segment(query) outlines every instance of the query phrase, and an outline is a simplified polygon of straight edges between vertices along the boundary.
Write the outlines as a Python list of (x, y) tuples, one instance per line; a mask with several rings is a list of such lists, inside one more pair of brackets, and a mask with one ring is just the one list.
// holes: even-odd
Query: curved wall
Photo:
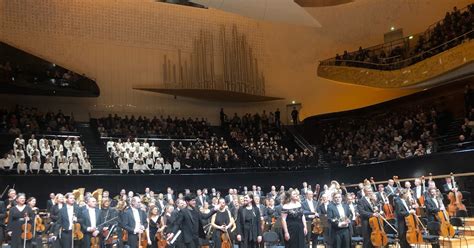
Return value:
[[(399, 26), (406, 26), (406, 31), (412, 33), (426, 29), (428, 25), (441, 18), (444, 12), (454, 5), (464, 6), (471, 1), (413, 1), (395, 0), (402, 8), (392, 3), (374, 13), (370, 13), (377, 4), (375, 0), (357, 1), (353, 3), (329, 8), (307, 9), (323, 25), (319, 29), (264, 22), (212, 9), (200, 9), (148, 1), (130, 0), (72, 1), (50, 0), (0, 0), (0, 40), (55, 63), (95, 79), (101, 89), (101, 97), (94, 99), (82, 99), (31, 97), (2, 96), (2, 101), (6, 105), (20, 102), (27, 105), (39, 105), (54, 110), (60, 106), (66, 111), (74, 111), (77, 119), (87, 119), (88, 115), (100, 116), (106, 113), (117, 112), (132, 114), (194, 116), (206, 116), (216, 124), (220, 107), (226, 108), (228, 113), (266, 110), (271, 111), (278, 107), (284, 111), (286, 104), (293, 100), (302, 103), (301, 118), (318, 114), (357, 108), (392, 99), (415, 92), (414, 90), (388, 90), (343, 84), (316, 77), (317, 62), (345, 49), (355, 49), (359, 44), (366, 46), (380, 43), (384, 32), (395, 22)], [(193, 40), (201, 29), (217, 32), (222, 25), (236, 25), (239, 31), (245, 33), (258, 58), (265, 77), (267, 95), (284, 97), (285, 100), (256, 105), (209, 102), (131, 90), (134, 85), (163, 83), (163, 56), (167, 55), (176, 58), (178, 50), (190, 54)], [(418, 18), (416, 22), (411, 21), (414, 15)], [(403, 14), (394, 11), (400, 10)]]

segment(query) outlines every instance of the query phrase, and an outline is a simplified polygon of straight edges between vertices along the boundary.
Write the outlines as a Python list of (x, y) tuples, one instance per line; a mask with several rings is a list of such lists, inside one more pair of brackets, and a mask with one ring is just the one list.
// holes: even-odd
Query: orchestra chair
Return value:
[(263, 234), (262, 240), (265, 248), (278, 248), (283, 247), (278, 245), (280, 240), (277, 233), (272, 231), (268, 231)]

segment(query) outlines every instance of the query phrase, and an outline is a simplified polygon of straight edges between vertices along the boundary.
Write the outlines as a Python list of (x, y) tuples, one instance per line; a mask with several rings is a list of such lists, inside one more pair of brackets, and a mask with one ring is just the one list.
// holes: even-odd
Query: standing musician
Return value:
[[(428, 223), (433, 222), (438, 222), (439, 224), (439, 220), (436, 217), (439, 211), (444, 211), (445, 207), (440, 198), (438, 195), (438, 189), (437, 189), (433, 187), (428, 189), (427, 196), (425, 200), (426, 213), (427, 215)], [(429, 231), (431, 235), (436, 235), (437, 237), (438, 233), (434, 230), (429, 230)], [(432, 247), (435, 248), (439, 247), (439, 244), (432, 244)]]
[(199, 247), (199, 238), (205, 238), (205, 235), (201, 220), (202, 219), (206, 219), (213, 215), (217, 210), (213, 210), (207, 214), (202, 214), (196, 207), (196, 198), (193, 194), (189, 194), (184, 197), (188, 207), (185, 207), (180, 210), (173, 228), (172, 233), (169, 234), (168, 239), (169, 240), (173, 239), (174, 235), (181, 229), (182, 240), (186, 248), (195, 248)]
[[(10, 209), (9, 215), (9, 219), (7, 227), (7, 234), (11, 237), (11, 241), (10, 246), (13, 248), (17, 248), (24, 247), (24, 242), (25, 240), (21, 238), (22, 230), (22, 226), (27, 222), (33, 226), (33, 215), (34, 215), (33, 211), (29, 206), (25, 204), (26, 199), (25, 194), (19, 193), (16, 197), (16, 202), (15, 206)], [(26, 247), (31, 247), (31, 241), (26, 241)]]
[(148, 241), (148, 245), (150, 245), (155, 248), (158, 247), (157, 238), (156, 240), (156, 235), (158, 231), (160, 223), (160, 219), (159, 210), (157, 206), (151, 206), (149, 209), (148, 222), (148, 226), (146, 229)]
[(61, 248), (71, 248), (72, 245), (73, 233), (72, 234), (74, 222), (78, 222), (79, 211), (79, 207), (75, 203), (75, 198), (72, 193), (68, 193), (65, 195), (66, 201), (66, 205), (62, 207), (59, 211), (58, 219), (57, 224), (58, 222), (58, 232), (60, 232)]
[(124, 212), (122, 222), (122, 226), (128, 233), (128, 244), (131, 248), (135, 248), (139, 247), (138, 240), (139, 242), (139, 236), (144, 232), (147, 225), (146, 213), (140, 208), (141, 200), (137, 195), (131, 198), (130, 204), (131, 202), (131, 207)]
[[(112, 221), (110, 221), (110, 220), (118, 217), (118, 213), (116, 209), (110, 207), (111, 203), (111, 199), (107, 197), (108, 198), (102, 199), (102, 207), (100, 213), (100, 218), (99, 223), (103, 223), (107, 222), (109, 223), (100, 230), (103, 234), (101, 238), (104, 239), (106, 238), (106, 234), (112, 235), (117, 232), (117, 228), (118, 220), (116, 219)], [(106, 247), (110, 247), (113, 245), (111, 244), (107, 244), (105, 239), (104, 243)], [(117, 233), (120, 234), (121, 236), (121, 233)]]
[(5, 238), (4, 236), (5, 228), (6, 209), (5, 203), (4, 202), (0, 200), (0, 245), (2, 244)]
[(243, 248), (253, 248), (257, 247), (257, 243), (260, 243), (262, 240), (261, 232), (259, 222), (260, 224), (260, 212), (256, 206), (251, 193), (244, 196), (243, 205), (238, 209), (237, 218), (237, 241), (241, 242), (240, 247)]
[(84, 237), (82, 243), (82, 248), (87, 248), (91, 246), (91, 238), (98, 237), (100, 231), (97, 227), (101, 224), (100, 221), (100, 211), (97, 207), (97, 202), (95, 198), (91, 196), (87, 200), (87, 204), (82, 210), (80, 216), (82, 216), (81, 221), (81, 227), (83, 234), (84, 232)]
[(333, 247), (338, 248), (349, 248), (351, 245), (351, 236), (350, 229), (352, 214), (350, 210), (348, 205), (342, 202), (342, 197), (341, 193), (337, 192), (333, 194), (333, 203), (329, 205), (328, 210), (328, 220), (332, 227), (331, 230), (330, 236), (332, 240)]
[(395, 200), (395, 214), (397, 219), (398, 227), (398, 236), (400, 240), (400, 244), (401, 248), (409, 248), (410, 246), (407, 241), (406, 235), (407, 231), (407, 225), (406, 227), (405, 217), (411, 214), (416, 214), (416, 212), (412, 207), (413, 198), (412, 200), (411, 197), (411, 192), (408, 190), (402, 190), (401, 193), (400, 197)]
[(395, 183), (393, 179), (389, 179), (386, 187), (385, 188), (385, 192), (390, 198), (390, 196), (394, 196), (395, 195), (397, 191), (397, 186), (396, 188)]
[[(212, 216), (211, 221), (211, 226), (212, 226), (214, 230), (212, 238), (214, 243), (214, 247), (219, 248), (221, 247), (221, 235), (229, 235), (230, 232), (232, 227), (234, 227), (235, 223), (234, 219), (231, 215), (231, 213), (227, 208), (225, 201), (226, 200), (222, 198), (220, 199), (219, 200), (219, 206), (217, 212)], [(226, 236), (229, 237), (231, 236)]]
[(319, 235), (312, 232), (312, 225), (313, 221), (315, 218), (319, 218), (319, 214), (317, 212), (318, 201), (313, 198), (314, 196), (312, 191), (308, 189), (306, 191), (306, 195), (305, 200), (303, 200), (301, 204), (303, 209), (303, 212), (305, 216), (307, 223), (307, 227), (310, 227), (310, 230), (308, 230), (307, 237), (307, 243), (312, 242), (312, 247), (315, 248), (317, 247), (317, 242), (318, 236)]
[[(50, 218), (51, 220), (49, 230), (50, 232), (54, 232), (55, 230), (59, 230), (59, 226), (58, 222), (60, 211), (63, 208), (64, 204), (64, 196), (61, 194), (56, 194), (53, 203), (54, 204), (51, 208), (50, 213)], [(60, 240), (56, 239), (52, 244), (54, 248), (59, 248), (61, 247)]]
[(373, 192), (372, 187), (368, 186), (362, 188), (365, 196), (360, 199), (357, 206), (357, 209), (361, 219), (361, 226), (362, 236), (364, 240), (363, 245), (364, 248), (372, 248), (373, 246), (370, 239), (371, 235), (371, 229), (369, 223), (369, 219), (372, 217), (379, 217), (379, 213), (375, 212), (375, 207), (372, 203), (372, 199), (374, 195)]
[[(320, 204), (317, 209), (317, 212), (320, 218), (322, 223), (327, 223), (327, 214), (329, 203), (327, 194), (321, 194), (321, 198), (319, 204)], [(326, 226), (328, 227), (324, 227), (323, 232), (324, 241), (326, 245), (330, 246), (332, 241), (330, 238), (330, 232), (331, 226)]]

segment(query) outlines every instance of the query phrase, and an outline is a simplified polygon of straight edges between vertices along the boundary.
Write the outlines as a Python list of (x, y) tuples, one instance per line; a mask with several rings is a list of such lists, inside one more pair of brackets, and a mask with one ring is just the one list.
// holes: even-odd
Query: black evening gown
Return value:
[[(11, 248), (22, 248), (24, 243), (22, 242), (24, 241), (21, 237), (22, 230), (21, 229), (22, 225), (25, 224), (25, 215), (29, 216), (30, 220), (29, 223), (32, 224), (33, 219), (33, 215), (34, 215), (32, 210), (29, 206), (25, 206), (25, 208), (21, 211), (15, 206), (10, 209), (9, 214), (9, 222), (7, 227), (7, 231), (11, 231), (12, 233), (11, 240), (10, 242)], [(27, 247), (31, 247), (31, 242), (27, 240), (26, 245)]]
[(290, 236), (289, 240), (285, 242), (285, 248), (302, 248), (306, 247), (305, 240), (304, 229), (304, 225), (302, 221), (303, 210), (300, 206), (296, 208), (288, 209), (283, 208), (281, 212), (287, 214), (286, 220), (288, 231)]

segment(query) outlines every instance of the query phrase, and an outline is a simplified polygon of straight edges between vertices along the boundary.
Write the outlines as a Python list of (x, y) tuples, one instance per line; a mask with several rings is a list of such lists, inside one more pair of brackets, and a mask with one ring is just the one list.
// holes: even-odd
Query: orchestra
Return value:
[(302, 188), (289, 186), (287, 191), (282, 186), (278, 192), (275, 186), (269, 187), (268, 193), (264, 193), (261, 188), (252, 186), (252, 191), (229, 188), (227, 196), (214, 188), (209, 195), (207, 189), (185, 190), (183, 194), (175, 194), (175, 190), (170, 187), (157, 194), (148, 188), (141, 194), (123, 190), (115, 197), (109, 196), (109, 192), (101, 189), (87, 193), (84, 188), (75, 189), (70, 192), (51, 193), (47, 203), (47, 209), (38, 209), (36, 197), (19, 193), (13, 188), (9, 188), (5, 201), (0, 201), (0, 244), (4, 243), (16, 248), (38, 247), (69, 248), (77, 247), (94, 248), (130, 247), (135, 248), (196, 247), (260, 247), (265, 244), (265, 233), (275, 233), (277, 244), (295, 248), (314, 248), (320, 246), (339, 248), (354, 247), (350, 237), (362, 236), (361, 244), (363, 248), (385, 246), (390, 244), (408, 247), (422, 243), (431, 243), (431, 247), (439, 247), (439, 243), (424, 239), (427, 234), (441, 238), (451, 238), (456, 234), (449, 220), (465, 211), (462, 193), (453, 175), (436, 176), (445, 180), (439, 190), (431, 174), (425, 183), (425, 177), (413, 178), (413, 188), (408, 180), (402, 180), (395, 176), (384, 182), (375, 183), (372, 178), (357, 184), (345, 186), (333, 180), (329, 185), (312, 187), (305, 182)]

